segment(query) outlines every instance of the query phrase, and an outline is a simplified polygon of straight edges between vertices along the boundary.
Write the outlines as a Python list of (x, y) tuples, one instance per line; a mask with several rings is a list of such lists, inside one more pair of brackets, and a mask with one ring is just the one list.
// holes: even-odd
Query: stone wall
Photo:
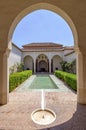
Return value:
[(65, 60), (68, 62), (70, 62), (76, 59), (76, 53), (74, 52), (72, 52), (66, 55), (65, 56)]
[(12, 44), (12, 50), (9, 56), (8, 63), (9, 61), (9, 68), (13, 66), (14, 64), (21, 63), (22, 57), (22, 53), (21, 49), (16, 46), (17, 45)]

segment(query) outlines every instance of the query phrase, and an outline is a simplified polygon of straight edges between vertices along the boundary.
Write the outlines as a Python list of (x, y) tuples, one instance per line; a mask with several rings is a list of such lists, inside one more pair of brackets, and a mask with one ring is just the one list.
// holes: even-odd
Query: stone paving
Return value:
[(41, 91), (27, 91), (21, 92), (13, 91), (13, 92), (9, 94), (9, 100), (8, 104), (1, 106), (0, 107), (0, 130), (86, 130), (86, 106), (77, 104), (77, 96), (74, 92), (70, 91), (62, 92), (64, 91), (54, 92), (46, 92), (45, 96), (46, 98), (46, 107), (52, 109), (56, 114), (56, 120), (51, 124), (46, 126), (40, 125), (35, 124), (32, 120), (31, 118), (31, 114), (35, 109), (40, 108), (41, 104)]

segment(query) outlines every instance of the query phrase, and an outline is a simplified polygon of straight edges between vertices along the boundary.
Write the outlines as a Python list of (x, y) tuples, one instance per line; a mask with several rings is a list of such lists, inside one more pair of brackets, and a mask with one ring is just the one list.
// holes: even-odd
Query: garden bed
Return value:
[(32, 70), (25, 70), (27, 71), (17, 72), (15, 73), (10, 75), (9, 78), (9, 92), (13, 91), (16, 87), (26, 80), (26, 79), (32, 75)]
[(76, 74), (73, 74), (62, 71), (56, 70), (58, 71), (54, 71), (56, 72), (54, 73), (56, 77), (57, 77), (63, 80), (66, 84), (72, 88), (72, 89), (77, 91), (77, 81)]

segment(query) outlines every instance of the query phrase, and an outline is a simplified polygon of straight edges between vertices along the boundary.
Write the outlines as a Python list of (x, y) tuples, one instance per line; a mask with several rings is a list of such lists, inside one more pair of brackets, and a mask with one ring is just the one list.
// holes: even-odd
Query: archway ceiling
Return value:
[[(54, 5), (63, 10), (72, 20), (75, 25), (76, 28), (78, 33), (79, 42), (77, 41), (79, 43), (75, 43), (80, 45), (79, 46), (85, 50), (86, 48), (85, 42), (86, 38), (85, 33), (86, 35), (86, 0), (81, 1), (79, 0), (64, 0), (66, 1), (62, 0), (35, 0), (37, 1), (33, 0), (28, 0), (30, 1), (24, 0), (17, 0), (19, 1), (9, 0), (7, 3), (6, 0), (4, 0), (0, 2), (0, 14), (1, 18), (0, 23), (0, 51), (3, 51), (8, 47), (7, 42), (8, 41), (10, 41), (10, 38), (8, 38), (8, 33), (13, 21), (16, 17), (17, 15), (18, 17), (18, 14), (26, 8), (35, 4), (38, 4), (41, 6), (38, 8), (43, 8), (43, 6), (39, 4), (42, 3), (44, 2), (44, 8), (48, 9), (50, 8), (47, 4), (47, 3), (52, 5), (52, 6)], [(54, 11), (57, 10), (53, 8), (50, 10)], [(34, 10), (33, 7), (32, 10)], [(30, 9), (29, 11), (31, 11)], [(20, 17), (22, 17), (21, 15)], [(11, 31), (10, 33), (12, 33)]]

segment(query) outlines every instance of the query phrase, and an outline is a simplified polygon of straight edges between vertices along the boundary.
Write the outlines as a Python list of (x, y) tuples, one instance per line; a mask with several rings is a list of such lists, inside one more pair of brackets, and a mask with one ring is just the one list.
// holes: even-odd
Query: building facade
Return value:
[(9, 60), (9, 67), (10, 67), (15, 64), (18, 63), (19, 63), (23, 62), (24, 64), (24, 69), (27, 70), (31, 69), (34, 73), (39, 72), (49, 72), (49, 73), (53, 72), (57, 69), (61, 70), (62, 68), (61, 69), (61, 64), (59, 64), (63, 61), (71, 62), (72, 61), (75, 59), (76, 59), (76, 55), (74, 49), (74, 47), (73, 46), (69, 47), (65, 47), (61, 44), (54, 43), (48, 42), (46, 43), (32, 43), (24, 45), (22, 49), (18, 48), (15, 44), (12, 44), (12, 52), (10, 53)]

